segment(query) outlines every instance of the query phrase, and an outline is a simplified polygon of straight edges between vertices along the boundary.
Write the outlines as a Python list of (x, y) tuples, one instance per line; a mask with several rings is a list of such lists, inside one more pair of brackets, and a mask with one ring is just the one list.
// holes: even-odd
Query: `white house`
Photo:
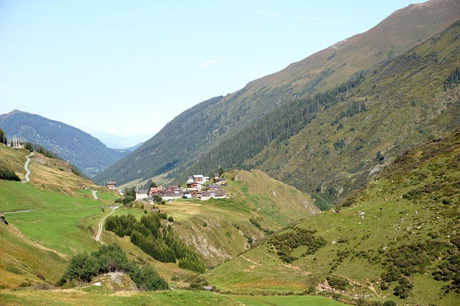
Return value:
[(147, 199), (148, 197), (148, 190), (137, 190), (136, 193), (136, 200), (140, 200)]

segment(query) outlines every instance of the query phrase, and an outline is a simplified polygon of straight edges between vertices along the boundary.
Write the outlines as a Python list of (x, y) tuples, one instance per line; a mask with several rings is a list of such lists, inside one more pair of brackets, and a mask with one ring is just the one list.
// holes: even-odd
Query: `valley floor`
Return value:
[(334, 300), (322, 297), (306, 296), (231, 296), (202, 291), (178, 290), (174, 290), (154, 292), (109, 292), (100, 287), (91, 286), (81, 289), (37, 290), (23, 289), (25, 290), (0, 290), (0, 305), (85, 305), (89, 306), (96, 305), (109, 305), (113, 306), (120, 305), (180, 305), (184, 306), (191, 305), (246, 305), (250, 306), (277, 305), (307, 305), (332, 306), (345, 305)]

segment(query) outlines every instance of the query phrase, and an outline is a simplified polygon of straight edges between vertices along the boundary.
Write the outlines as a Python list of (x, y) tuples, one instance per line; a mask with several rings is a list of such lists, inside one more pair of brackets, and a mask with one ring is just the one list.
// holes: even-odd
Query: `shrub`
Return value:
[(336, 289), (341, 290), (345, 290), (349, 283), (347, 279), (343, 277), (335, 275), (331, 275), (326, 278), (330, 286)]
[(160, 290), (169, 288), (167, 282), (155, 271), (149, 266), (140, 268), (133, 262), (128, 260), (126, 255), (120, 247), (115, 244), (101, 246), (100, 249), (90, 254), (85, 253), (74, 256), (71, 260), (66, 271), (57, 284), (61, 286), (74, 280), (82, 282), (90, 282), (93, 277), (100, 274), (117, 271), (122, 271), (128, 274), (137, 286), (142, 290)]

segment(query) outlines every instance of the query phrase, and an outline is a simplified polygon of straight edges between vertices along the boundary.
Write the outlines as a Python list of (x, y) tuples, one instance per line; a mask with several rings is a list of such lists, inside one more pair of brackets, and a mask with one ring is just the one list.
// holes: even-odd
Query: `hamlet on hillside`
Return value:
[[(225, 178), (221, 178), (217, 173), (211, 180), (209, 177), (201, 175), (193, 175), (188, 177), (186, 184), (187, 187), (183, 189), (176, 185), (164, 187), (159, 186), (151, 187), (148, 189), (136, 189), (136, 200), (143, 200), (151, 203), (155, 203), (155, 195), (160, 196), (163, 200), (168, 201), (181, 198), (194, 199), (198, 199), (204, 201), (211, 199), (220, 199), (227, 198), (226, 192), (222, 187), (227, 185)], [(106, 183), (106, 187), (110, 189), (116, 189), (116, 182), (110, 181)]]

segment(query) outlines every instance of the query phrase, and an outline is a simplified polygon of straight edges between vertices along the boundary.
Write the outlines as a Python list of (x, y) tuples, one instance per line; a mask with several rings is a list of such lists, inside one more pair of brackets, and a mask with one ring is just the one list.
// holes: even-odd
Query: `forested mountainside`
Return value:
[[(94, 177), (95, 182), (101, 184), (106, 180), (115, 180), (120, 184), (136, 180), (144, 181), (161, 174), (169, 174), (169, 179), (189, 175), (189, 171), (214, 172), (218, 169), (191, 167), (197, 164), (211, 164), (215, 167), (226, 164), (232, 167), (242, 164), (241, 156), (236, 156), (236, 160), (229, 162), (227, 152), (220, 156), (210, 152), (220, 152), (218, 148), (220, 144), (235, 141), (235, 136), (241, 138), (244, 129), (261, 120), (268, 120), (264, 116), (275, 110), (281, 113), (297, 101), (313, 99), (316, 94), (331, 96), (337, 89), (344, 100), (350, 97), (350, 92), (340, 92), (339, 86), (348, 82), (362, 81), (361, 75), (365, 75), (366, 81), (370, 76), (377, 77), (373, 73), (375, 65), (391, 61), (415, 46), (425, 41), (433, 35), (441, 31), (460, 18), (460, 2), (451, 0), (435, 0), (420, 4), (413, 5), (397, 11), (369, 31), (354, 36), (291, 65), (279, 72), (252, 82), (241, 90), (223, 97), (217, 97), (204, 102), (186, 111), (167, 124), (163, 130), (146, 142), (137, 150), (105, 171)], [(265, 165), (263, 169), (271, 169), (270, 173), (289, 183), (296, 183), (297, 187), (305, 191), (317, 190), (318, 184), (309, 187), (310, 183), (293, 181), (288, 175), (293, 169), (276, 172), (272, 168), (284, 167), (290, 157), (267, 163), (255, 160), (244, 162), (248, 169)], [(340, 103), (334, 110), (345, 113), (350, 107), (347, 103)], [(328, 118), (319, 119), (320, 113), (314, 121), (328, 124), (335, 119)], [(251, 138), (249, 143), (240, 143), (240, 147), (253, 147), (253, 142), (259, 141)], [(372, 90), (380, 90), (379, 97), (383, 95), (383, 90), (377, 82)], [(323, 110), (330, 101), (317, 106), (317, 110)], [(327, 183), (318, 190), (324, 195), (324, 187), (329, 190)], [(254, 151), (247, 158), (255, 157), (259, 152)], [(330, 201), (337, 196), (331, 191)], [(312, 139), (309, 145), (314, 146), (316, 139)], [(265, 150), (263, 154), (271, 154), (271, 151)], [(306, 172), (305, 168), (293, 170)], [(363, 132), (355, 129), (357, 135)], [(304, 149), (308, 140), (304, 139)], [(372, 99), (378, 99), (376, 93)], [(269, 135), (276, 138), (281, 135)], [(343, 146), (342, 141), (337, 146)], [(284, 151), (289, 150), (287, 145)]]
[(9, 113), (0, 116), (0, 126), (4, 131), (8, 140), (12, 140), (13, 135), (24, 141), (41, 145), (82, 170), (84, 174), (90, 177), (113, 164), (130, 153), (126, 150), (118, 150), (107, 148), (104, 144), (94, 137), (78, 129), (61, 122), (51, 120), (35, 114), (15, 110)]
[(331, 203), (357, 189), (379, 172), (383, 165), (415, 144), (434, 138), (443, 133), (459, 126), (460, 108), (458, 81), (460, 62), (460, 22), (456, 22), (441, 33), (397, 57), (366, 72), (354, 76), (348, 81), (331, 90), (293, 101), (247, 126), (235, 136), (220, 144), (187, 170), (190, 174), (200, 170), (206, 173), (217, 167), (249, 169), (258, 168), (272, 176), (310, 194), (317, 194)]
[[(460, 129), (436, 139), (412, 148), (399, 157), (381, 172), (377, 179), (343, 201), (333, 209), (308, 218), (269, 237), (257, 246), (236, 259), (221, 265), (205, 275), (207, 280), (225, 292), (237, 294), (269, 294), (282, 288), (299, 292), (329, 296), (342, 301), (353, 301), (358, 305), (380, 305), (390, 299), (397, 303), (387, 305), (458, 305), (460, 298), (460, 229), (458, 220), (460, 204), (459, 194), (460, 182)], [(244, 286), (240, 285), (243, 278)]]

